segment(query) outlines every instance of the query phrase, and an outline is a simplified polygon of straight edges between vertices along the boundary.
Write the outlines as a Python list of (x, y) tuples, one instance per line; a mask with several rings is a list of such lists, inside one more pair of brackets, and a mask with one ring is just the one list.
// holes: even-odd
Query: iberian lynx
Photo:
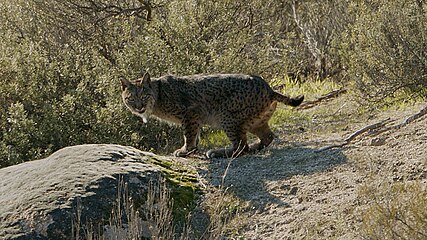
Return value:
[[(197, 148), (200, 129), (203, 125), (209, 125), (215, 128), (223, 129), (233, 145), (229, 148), (211, 150), (206, 153), (208, 158), (219, 157), (235, 157), (246, 152), (259, 150), (264, 148), (272, 142), (274, 135), (269, 127), (268, 122), (276, 108), (277, 101), (292, 106), (297, 106), (303, 101), (304, 95), (293, 98), (286, 96), (274, 91), (261, 77), (237, 74), (197, 75), (179, 77), (173, 76), (165, 76), (151, 80), (149, 74), (145, 74), (143, 78), (132, 82), (122, 78), (122, 97), (125, 104), (134, 114), (141, 116), (145, 123), (150, 116), (177, 124), (182, 125), (184, 132), (184, 145), (174, 152), (174, 156), (186, 156), (194, 152)], [(251, 132), (259, 138), (259, 142), (248, 146), (246, 132)]]

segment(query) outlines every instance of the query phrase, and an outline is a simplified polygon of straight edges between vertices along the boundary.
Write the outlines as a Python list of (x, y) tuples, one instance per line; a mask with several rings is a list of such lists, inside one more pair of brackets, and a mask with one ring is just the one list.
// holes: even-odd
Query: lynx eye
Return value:
[(128, 96), (127, 101), (131, 103), (135, 102), (135, 99), (133, 97), (129, 97)]
[(148, 101), (150, 97), (149, 95), (145, 95), (142, 99), (144, 101)]

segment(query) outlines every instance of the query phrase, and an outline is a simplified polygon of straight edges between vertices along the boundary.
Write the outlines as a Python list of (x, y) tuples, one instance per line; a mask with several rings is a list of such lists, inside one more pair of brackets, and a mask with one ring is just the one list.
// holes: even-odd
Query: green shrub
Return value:
[[(368, 1), (352, 2), (331, 0), (326, 2), (269, 0), (233, 1), (149, 1), (131, 0), (121, 1), (107, 0), (99, 1), (20, 0), (12, 1), (0, 0), (0, 31), (3, 37), (0, 46), (0, 164), (4, 166), (41, 157), (65, 146), (87, 143), (117, 143), (160, 152), (169, 152), (181, 143), (179, 128), (156, 122), (142, 125), (137, 117), (131, 115), (121, 104), (119, 78), (123, 76), (130, 79), (138, 78), (147, 68), (154, 77), (169, 73), (181, 75), (204, 73), (230, 72), (261, 75), (268, 80), (280, 79), (278, 85), (286, 85), (290, 82), (281, 80), (290, 73), (296, 84), (302, 83), (300, 75), (309, 75), (302, 81), (324, 83), (324, 77), (340, 73), (344, 66), (359, 79), (359, 88), (370, 97), (377, 97), (403, 90), (420, 95), (426, 95), (425, 23), (424, 2), (407, 0), (372, 2)], [(7, 121), (16, 117), (17, 123)], [(208, 141), (204, 145), (214, 145)]]
[(357, 9), (359, 17), (349, 33), (346, 51), (351, 76), (356, 78), (359, 90), (367, 100), (379, 101), (386, 98), (427, 96), (427, 33), (426, 29), (427, 15), (425, 11), (426, 5), (425, 1), (405, 0), (395, 1), (363, 1)]
[(18, 0), (13, 2), (1, 0), (0, 7), (3, 13), (0, 17), (0, 29), (4, 37), (0, 45), (0, 98), (2, 107), (0, 111), (0, 155), (1, 167), (45, 156), (62, 147), (87, 143), (114, 143), (134, 146), (142, 149), (160, 152), (169, 152), (180, 145), (182, 139), (179, 128), (155, 122), (143, 126), (137, 117), (131, 115), (123, 106), (120, 99), (119, 77), (124, 76), (130, 79), (140, 77), (142, 71), (148, 69), (155, 76), (170, 73), (184, 74), (216, 72), (236, 72), (261, 74), (265, 76), (284, 75), (287, 71), (287, 58), (300, 44), (294, 33), (294, 21), (285, 17), (292, 10), (291, 3), (283, 3), (277, 0), (244, 2), (238, 1), (200, 1), (196, 2), (176, 1), (143, 3), (139, 1), (90, 1), (80, 0), (72, 2), (55, 0), (41, 1), (26, 1)]
[(424, 185), (419, 182), (411, 182), (407, 183), (398, 183), (388, 184), (380, 187), (376, 186), (365, 186), (362, 190), (360, 195), (362, 200), (368, 202), (368, 207), (362, 211), (362, 224), (360, 231), (366, 239), (406, 239), (410, 240), (423, 239), (427, 239), (427, 192)]

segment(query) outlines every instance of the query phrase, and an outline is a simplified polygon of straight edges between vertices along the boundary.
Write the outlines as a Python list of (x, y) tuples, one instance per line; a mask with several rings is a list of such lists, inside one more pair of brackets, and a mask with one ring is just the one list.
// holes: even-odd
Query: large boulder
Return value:
[(79, 219), (83, 222), (90, 222), (95, 226), (109, 219), (112, 210), (118, 199), (118, 189), (121, 181), (125, 182), (133, 200), (140, 203), (145, 201), (149, 185), (165, 178), (172, 191), (172, 195), (175, 201), (174, 206), (178, 212), (183, 209), (189, 209), (194, 202), (196, 189), (196, 172), (183, 165), (179, 160), (159, 156), (130, 147), (115, 145), (81, 145), (62, 149), (46, 158), (0, 169), (0, 239), (71, 239), (75, 220), (77, 208), (79, 212)]

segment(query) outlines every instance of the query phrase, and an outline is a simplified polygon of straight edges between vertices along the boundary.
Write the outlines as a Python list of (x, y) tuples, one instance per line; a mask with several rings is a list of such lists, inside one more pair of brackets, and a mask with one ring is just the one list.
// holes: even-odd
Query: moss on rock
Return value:
[(150, 163), (159, 167), (162, 174), (165, 179), (168, 186), (167, 186), (170, 190), (171, 197), (173, 201), (173, 217), (179, 221), (184, 220), (190, 212), (196, 205), (196, 201), (198, 197), (201, 192), (201, 190), (198, 184), (197, 176), (197, 172), (187, 166), (176, 161), (164, 158), (160, 158), (154, 156), (145, 160)]

